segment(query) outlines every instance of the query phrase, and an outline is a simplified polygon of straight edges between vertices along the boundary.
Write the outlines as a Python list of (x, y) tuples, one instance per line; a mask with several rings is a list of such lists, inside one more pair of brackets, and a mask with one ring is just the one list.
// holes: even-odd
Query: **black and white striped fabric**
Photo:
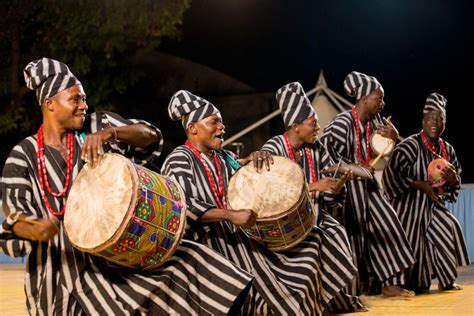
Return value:
[[(444, 206), (444, 201), (455, 202), (459, 193), (461, 168), (456, 156), (454, 149), (448, 142), (446, 147), (449, 157), (449, 162), (456, 168), (458, 175), (458, 180), (454, 187), (445, 186), (445, 192), (440, 203), (435, 202), (423, 192), (415, 189), (410, 186), (411, 181), (424, 181), (428, 178), (427, 169), (429, 163), (436, 158), (425, 146), (419, 134), (414, 134), (401, 142), (395, 149), (383, 173), (382, 182), (404, 228), (415, 254), (416, 262), (406, 275), (406, 284), (416, 289), (429, 289), (432, 277), (438, 279), (440, 285), (444, 287), (452, 284), (457, 276), (456, 267), (470, 264), (465, 242), (459, 222)], [(442, 152), (439, 145), (434, 149), (442, 156)]]
[(292, 82), (282, 87), (277, 91), (276, 95), (276, 99), (283, 117), (283, 120), (286, 127), (289, 127), (295, 123), (300, 123), (311, 116), (315, 116), (316, 114), (300, 83), (298, 82)]
[(42, 105), (45, 99), (53, 96), (60, 92), (69, 88), (72, 86), (81, 84), (80, 82), (69, 69), (67, 65), (56, 60), (48, 58), (40, 58), (42, 59), (35, 60), (29, 63), (24, 70), (24, 77), (27, 87), (32, 90), (35, 90), (39, 105)]
[[(319, 206), (320, 213), (317, 223), (316, 233), (321, 234), (321, 242), (328, 245), (320, 246), (319, 252), (330, 251), (332, 252), (321, 254), (321, 259), (324, 263), (320, 272), (321, 276), (323, 290), (327, 292), (338, 293), (330, 303), (329, 308), (331, 312), (351, 312), (355, 311), (362, 306), (358, 296), (350, 295), (351, 291), (349, 287), (341, 288), (334, 288), (334, 284), (331, 279), (341, 266), (353, 266), (352, 260), (352, 253), (345, 228), (330, 215), (333, 209), (338, 207), (339, 203), (343, 201), (343, 192), (336, 196), (332, 193), (328, 192), (318, 192), (315, 198)], [(326, 177), (320, 172), (334, 164), (328, 153), (320, 141), (318, 141), (309, 147), (317, 180)], [(274, 137), (266, 142), (261, 150), (270, 152), (274, 155), (290, 158), (289, 152), (286, 147), (283, 135), (279, 135)], [(305, 175), (306, 180), (309, 184), (311, 180), (311, 172), (308, 158), (302, 149), (300, 165)], [(356, 271), (354, 274), (346, 275), (344, 279), (353, 280), (356, 276)]]
[[(395, 212), (376, 181), (368, 180), (353, 180), (346, 183), (347, 193), (346, 201), (342, 211), (333, 216), (346, 227), (359, 274), (359, 278), (357, 286), (361, 293), (373, 290), (372, 283), (378, 289), (382, 280), (386, 284), (401, 285), (400, 273), (414, 263), (414, 258), (405, 233)], [(358, 163), (356, 156), (356, 130), (350, 109), (337, 115), (324, 130), (321, 141), (327, 149), (332, 159), (337, 162), (341, 157), (343, 163)], [(366, 139), (366, 133), (365, 126), (361, 126), (362, 153), (365, 157)], [(375, 122), (381, 121), (378, 117), (370, 122), (375, 130)]]
[(213, 104), (208, 101), (185, 90), (180, 90), (173, 95), (168, 106), (168, 111), (169, 115), (172, 120), (181, 120), (184, 128), (187, 129), (188, 125), (193, 122), (198, 122), (216, 113), (220, 118), (220, 112)]
[[(132, 315), (139, 314), (162, 315), (190, 314), (195, 315), (222, 315), (238, 311), (244, 302), (253, 277), (209, 248), (193, 242), (184, 240), (170, 259), (164, 265), (153, 271), (142, 274), (134, 270), (112, 266), (102, 259), (79, 251), (72, 247), (65, 232), (62, 219), (59, 223), (59, 233), (48, 242), (39, 243), (18, 238), (12, 231), (12, 227), (18, 214), (23, 214), (30, 218), (45, 218), (50, 215), (40, 196), (36, 155), (37, 140), (35, 136), (30, 136), (15, 146), (5, 164), (1, 183), (3, 203), (7, 217), (0, 230), (0, 249), (9, 256), (21, 256), (29, 254), (26, 267), (25, 290), (29, 314), (48, 315), (70, 315), (74, 314), (101, 315)], [(45, 158), (52, 190), (62, 191), (65, 178), (66, 163), (59, 152), (45, 145)], [(108, 126), (118, 126), (132, 123), (116, 115), (94, 112), (89, 131), (94, 132)], [(79, 157), (81, 144), (80, 137), (76, 135), (73, 177), (76, 177), (83, 163)], [(49, 202), (55, 210), (61, 210), (63, 199), (50, 198)], [(138, 153), (129, 149), (125, 154), (132, 155)], [(158, 150), (158, 143), (154, 149)], [(87, 225), (86, 218), (83, 225)]]
[(363, 97), (368, 95), (375, 90), (383, 87), (381, 85), (375, 77), (364, 74), (356, 71), (353, 71), (347, 75), (344, 81), (344, 89), (349, 96), (354, 97), (357, 101)]
[[(243, 311), (245, 315), (263, 314), (286, 315), (321, 315), (329, 302), (350, 280), (355, 272), (354, 266), (349, 263), (338, 266), (328, 265), (329, 261), (322, 257), (327, 254), (337, 254), (338, 258), (333, 260), (344, 262), (347, 257), (344, 253), (344, 249), (336, 243), (327, 241), (335, 237), (329, 236), (327, 231), (320, 231), (316, 228), (310, 232), (305, 240), (289, 250), (278, 252), (272, 252), (250, 239), (236, 226), (226, 221), (205, 224), (199, 223), (199, 218), (209, 209), (218, 207), (202, 163), (187, 146), (179, 146), (167, 157), (162, 168), (162, 173), (174, 176), (187, 194), (188, 212), (188, 232), (193, 234), (187, 237), (213, 248), (240, 267), (249, 272), (255, 277), (251, 293), (251, 298)], [(219, 164), (223, 174), (224, 187), (226, 188), (233, 171), (231, 167), (222, 156), (222, 151), (217, 151)], [(219, 183), (215, 166), (213, 160), (203, 155), (212, 173), (215, 183)], [(324, 275), (320, 271), (332, 271)]]
[(431, 111), (439, 111), (444, 119), (446, 119), (446, 109), (447, 100), (443, 95), (436, 93), (432, 93), (427, 97), (423, 111), (423, 115)]

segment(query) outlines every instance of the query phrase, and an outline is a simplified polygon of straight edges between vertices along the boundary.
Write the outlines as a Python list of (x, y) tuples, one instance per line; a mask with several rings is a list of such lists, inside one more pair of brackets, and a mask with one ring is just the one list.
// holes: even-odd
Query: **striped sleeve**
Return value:
[(353, 162), (350, 154), (349, 147), (352, 142), (351, 138), (351, 132), (352, 128), (351, 123), (351, 117), (345, 114), (349, 112), (344, 112), (337, 115), (324, 130), (323, 134), (320, 139), (323, 144), (328, 151), (329, 154), (333, 161), (339, 161), (339, 159), (343, 159), (341, 161), (345, 163), (349, 163)]
[(462, 168), (457, 158), (457, 156), (453, 147), (447, 142), (445, 142), (449, 158), (450, 163), (454, 166), (454, 168), (456, 171), (456, 176), (457, 180), (454, 186), (450, 188), (448, 187), (446, 191), (445, 192), (445, 200), (452, 203), (456, 202), (458, 197), (461, 186), (461, 178)]

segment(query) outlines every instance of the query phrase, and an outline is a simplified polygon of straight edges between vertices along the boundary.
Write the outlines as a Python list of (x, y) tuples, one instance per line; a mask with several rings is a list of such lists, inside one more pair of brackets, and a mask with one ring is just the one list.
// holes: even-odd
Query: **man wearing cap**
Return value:
[[(458, 196), (461, 180), (461, 167), (458, 161), (454, 148), (441, 137), (445, 127), (446, 117), (445, 107), (447, 102), (445, 97), (437, 93), (433, 93), (428, 96), (423, 112), (422, 127), (421, 131), (405, 139), (396, 147), (383, 173), (382, 183), (388, 196), (402, 223), (415, 254), (416, 262), (405, 275), (406, 285), (417, 292), (428, 292), (433, 278), (437, 278), (440, 290), (462, 290), (461, 286), (454, 282), (457, 276), (456, 267), (470, 264), (466, 246), (461, 228), (457, 220), (445, 206), (445, 202), (455, 202)], [(440, 177), (443, 183), (434, 183), (428, 171), (429, 164), (436, 159), (443, 159), (448, 163), (441, 172)]]
[[(382, 293), (389, 296), (414, 296), (413, 292), (402, 289), (403, 283), (401, 276), (402, 272), (414, 263), (412, 250), (395, 212), (376, 181), (367, 179), (356, 179), (347, 183), (347, 196), (346, 201), (341, 211), (335, 214), (335, 218), (344, 225), (348, 234), (359, 276), (357, 286), (360, 293), (376, 294), (380, 292), (380, 286), (383, 284)], [(354, 71), (347, 76), (344, 83), (345, 91), (351, 96), (356, 98), (356, 103), (352, 108), (337, 115), (324, 130), (321, 140), (327, 149), (332, 159), (344, 163), (356, 163), (370, 168), (371, 155), (369, 146), (371, 134), (376, 132), (396, 142), (398, 133), (392, 124), (385, 120), (386, 125), (382, 125), (382, 120), (379, 113), (384, 107), (384, 90), (376, 78)]]
[[(284, 315), (321, 315), (325, 310), (324, 302), (331, 299), (331, 292), (325, 298), (320, 285), (318, 240), (320, 236), (311, 231), (304, 241), (287, 251), (272, 252), (244, 234), (239, 227), (248, 227), (254, 224), (256, 219), (252, 210), (230, 210), (227, 205), (226, 192), (229, 180), (234, 171), (231, 165), (237, 161), (242, 165), (254, 160), (258, 169), (264, 167), (269, 168), (273, 160), (268, 152), (257, 151), (242, 159), (238, 159), (232, 152), (221, 149), (225, 127), (218, 109), (208, 101), (182, 89), (173, 95), (169, 105), (169, 115), (174, 120), (181, 120), (187, 135), (187, 140), (185, 144), (176, 148), (166, 159), (162, 168), (162, 174), (174, 176), (187, 194), (188, 214), (188, 237), (207, 245), (218, 251), (230, 260), (252, 274), (255, 278), (248, 303), (243, 311), (245, 315), (263, 314)], [(353, 266), (340, 268), (350, 270), (355, 271)], [(339, 275), (333, 275), (337, 283)]]
[[(339, 208), (344, 199), (344, 195), (340, 191), (343, 186), (346, 175), (340, 180), (323, 175), (320, 171), (334, 164), (327, 151), (317, 137), (320, 128), (317, 115), (299, 82), (293, 82), (282, 87), (277, 91), (276, 98), (281, 111), (286, 129), (286, 133), (274, 137), (266, 142), (262, 149), (272, 154), (289, 158), (299, 164), (304, 172), (313, 201), (319, 205), (319, 216), (316, 230), (321, 236), (321, 242), (325, 245), (320, 247), (321, 257), (325, 262), (320, 271), (322, 278), (322, 287), (324, 291), (329, 292), (335, 297), (330, 303), (329, 307), (332, 312), (349, 312), (365, 310), (358, 297), (349, 295), (343, 289), (350, 281), (356, 277), (356, 273), (348, 269), (346, 275), (341, 274), (340, 266), (352, 266), (352, 255), (347, 235), (345, 228), (330, 215), (333, 208)], [(330, 276), (338, 275), (340, 279), (347, 283), (334, 283)]]
[(23, 71), (27, 87), (35, 91), (43, 116), (43, 122), (36, 135), (29, 136), (14, 147), (4, 166), (1, 184), (2, 194), (2, 204), (6, 217), (0, 230), (0, 248), (9, 256), (23, 256), (29, 254), (26, 266), (25, 289), (29, 314), (54, 315), (64, 314), (127, 315), (139, 313), (162, 314), (227, 314), (234, 307), (239, 310), (239, 295), (247, 296), (244, 290), (251, 282), (252, 277), (209, 248), (185, 240), (169, 261), (155, 271), (142, 275), (135, 271), (110, 265), (102, 259), (79, 251), (72, 247), (64, 230), (63, 219), (67, 195), (74, 179), (85, 162), (97, 163), (104, 152), (118, 152), (140, 163), (159, 155), (163, 143), (160, 130), (145, 121), (125, 120), (116, 114), (108, 112), (96, 112), (86, 117), (87, 106), (85, 93), (82, 85), (65, 64), (49, 58), (43, 58), (29, 63)]

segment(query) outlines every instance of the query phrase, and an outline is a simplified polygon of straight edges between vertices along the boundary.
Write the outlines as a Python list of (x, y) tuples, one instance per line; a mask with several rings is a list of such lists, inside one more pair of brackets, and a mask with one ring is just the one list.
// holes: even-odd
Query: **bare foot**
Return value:
[(438, 287), (439, 289), (444, 291), (453, 290), (463, 290), (463, 287), (460, 285), (456, 283), (454, 283), (452, 284), (447, 286), (443, 288), (439, 286)]
[(411, 297), (415, 296), (415, 292), (401, 288), (401, 287), (393, 285), (389, 285), (391, 286), (384, 286), (382, 290), (382, 294), (389, 297), (398, 296), (407, 297)]

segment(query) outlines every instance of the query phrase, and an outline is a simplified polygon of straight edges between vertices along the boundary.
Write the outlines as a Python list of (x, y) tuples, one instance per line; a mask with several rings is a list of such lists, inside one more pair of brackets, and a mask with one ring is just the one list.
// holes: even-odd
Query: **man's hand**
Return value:
[(416, 181), (416, 180), (412, 182), (412, 186), (417, 189), (423, 192), (429, 196), (433, 201), (438, 202), (441, 200), (439, 198), (432, 186), (430, 182), (426, 181)]
[(256, 171), (259, 172), (263, 169), (264, 165), (265, 165), (268, 172), (270, 169), (270, 165), (274, 163), (272, 155), (268, 152), (264, 151), (255, 151), (250, 154), (245, 158), (239, 159), (239, 163), (242, 165), (245, 165), (251, 161), (253, 161), (254, 166)]
[(396, 128), (392, 123), (391, 121), (391, 117), (386, 118), (384, 116), (382, 119), (384, 123), (385, 124), (377, 124), (377, 126), (376, 133), (377, 133), (386, 138), (392, 139), (393, 141), (397, 141), (399, 136), (398, 130)]
[(53, 238), (58, 232), (57, 221), (56, 219), (53, 220), (49, 219), (44, 218), (35, 220), (27, 221), (23, 221), (19, 220), (13, 227), (13, 231), (17, 236), (35, 241), (47, 241)]
[(309, 184), (309, 191), (326, 191), (335, 192), (336, 187), (337, 179), (329, 177), (327, 177), (319, 180), (315, 182)]
[(109, 127), (92, 134), (87, 135), (82, 146), (81, 157), (85, 162), (90, 162), (92, 166), (97, 162), (100, 156), (104, 154), (103, 145), (104, 144), (114, 139), (115, 132), (113, 127)]
[(448, 164), (443, 170), (441, 174), (442, 176), (450, 187), (452, 187), (456, 184), (457, 180), (457, 174), (454, 167), (450, 164)]
[(251, 210), (247, 209), (243, 209), (241, 210), (228, 210), (228, 220), (235, 225), (245, 227), (243, 228), (248, 228), (254, 225), (256, 221), (256, 217), (255, 213)]

